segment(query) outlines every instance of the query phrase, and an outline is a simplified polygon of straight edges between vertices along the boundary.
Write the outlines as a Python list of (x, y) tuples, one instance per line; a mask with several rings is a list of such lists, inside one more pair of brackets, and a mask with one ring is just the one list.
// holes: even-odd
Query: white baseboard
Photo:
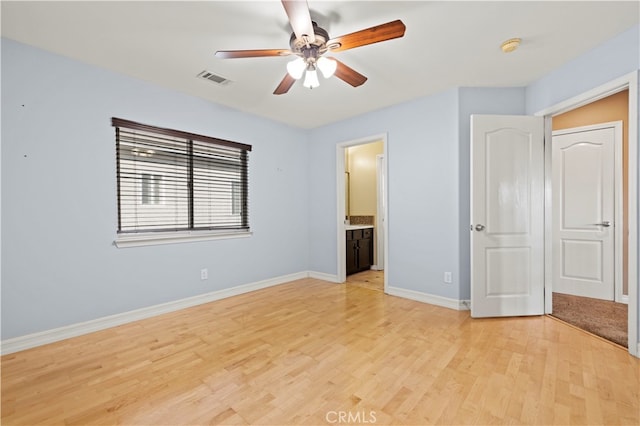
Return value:
[(339, 281), (337, 275), (329, 274), (320, 272), (310, 271), (308, 273), (308, 277), (318, 279), (335, 283), (339, 283)]
[(453, 299), (405, 289), (396, 287), (388, 286), (387, 289), (387, 294), (434, 305), (456, 310), (470, 310), (470, 301)]
[(615, 301), (616, 303), (629, 304), (629, 299), (628, 295), (623, 295), (619, 296), (616, 296), (616, 300)]
[[(82, 335), (171, 312), (270, 287), (305, 278), (313, 278), (335, 283), (339, 282), (337, 275), (311, 271), (304, 271), (225, 289), (134, 310), (83, 322), (21, 336), (4, 340), (0, 343), (0, 355), (8, 354)], [(386, 293), (396, 296), (457, 310), (469, 310), (469, 302), (452, 299), (394, 287), (389, 287)]]
[(319, 274), (305, 271), (247, 284), (160, 304), (83, 322), (12, 338), (2, 341), (0, 351), (2, 355), (12, 353), (101, 330), (143, 319), (230, 297), (312, 276)]

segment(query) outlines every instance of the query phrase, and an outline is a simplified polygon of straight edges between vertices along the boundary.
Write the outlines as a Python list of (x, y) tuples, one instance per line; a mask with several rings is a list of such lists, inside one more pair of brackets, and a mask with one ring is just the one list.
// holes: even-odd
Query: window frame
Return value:
[[(117, 230), (114, 244), (118, 247), (129, 247), (233, 238), (239, 238), (248, 237), (252, 235), (249, 225), (248, 174), (248, 153), (252, 150), (252, 146), (240, 143), (198, 134), (144, 124), (133, 121), (112, 117), (111, 122), (116, 134), (117, 224)], [(193, 152), (193, 142), (211, 144), (220, 148), (230, 148), (241, 151), (240, 158), (242, 163), (240, 181), (232, 181), (232, 211), (235, 216), (237, 204), (235, 191), (238, 182), (243, 189), (240, 198), (242, 205), (247, 207), (245, 213), (239, 213), (241, 221), (239, 226), (220, 226), (196, 227), (193, 218), (194, 191), (190, 191), (189, 210), (190, 219), (188, 227), (176, 229), (155, 229), (122, 230), (121, 218), (123, 203), (121, 191), (121, 161), (119, 148), (120, 140), (120, 128), (145, 132), (160, 136), (176, 137), (187, 140), (190, 168), (187, 173), (190, 187), (194, 188), (193, 165), (194, 159), (198, 158)], [(162, 193), (155, 194), (162, 200)]]

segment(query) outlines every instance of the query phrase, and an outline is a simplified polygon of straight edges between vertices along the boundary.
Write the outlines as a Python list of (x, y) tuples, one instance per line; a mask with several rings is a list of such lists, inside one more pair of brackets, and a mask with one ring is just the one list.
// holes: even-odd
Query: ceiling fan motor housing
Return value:
[(294, 33), (291, 34), (290, 41), (290, 47), (292, 52), (301, 56), (306, 60), (314, 60), (326, 52), (327, 48), (326, 44), (329, 39), (328, 31), (318, 26), (316, 22), (312, 22), (313, 26), (315, 38), (314, 42), (310, 43), (303, 38), (299, 40)]

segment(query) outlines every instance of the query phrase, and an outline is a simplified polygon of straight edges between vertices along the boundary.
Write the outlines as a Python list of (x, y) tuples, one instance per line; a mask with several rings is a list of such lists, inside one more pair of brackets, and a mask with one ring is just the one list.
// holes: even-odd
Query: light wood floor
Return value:
[(2, 357), (2, 424), (170, 424), (270, 424), (338, 424), (339, 417), (359, 424), (634, 424), (640, 424), (640, 361), (622, 349), (548, 317), (472, 320), (469, 314), (394, 297), (354, 285), (339, 285), (312, 279), (305, 279), (67, 340)]
[(366, 288), (372, 290), (383, 292), (384, 290), (384, 271), (370, 270), (365, 271), (346, 276), (346, 283), (350, 285)]

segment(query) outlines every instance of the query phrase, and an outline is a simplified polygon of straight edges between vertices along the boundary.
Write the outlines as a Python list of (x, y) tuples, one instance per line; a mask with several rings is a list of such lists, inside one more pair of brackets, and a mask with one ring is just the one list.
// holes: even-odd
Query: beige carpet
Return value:
[(625, 347), (628, 347), (628, 340), (627, 305), (610, 301), (563, 294), (553, 292), (553, 316), (573, 325), (599, 336)]

